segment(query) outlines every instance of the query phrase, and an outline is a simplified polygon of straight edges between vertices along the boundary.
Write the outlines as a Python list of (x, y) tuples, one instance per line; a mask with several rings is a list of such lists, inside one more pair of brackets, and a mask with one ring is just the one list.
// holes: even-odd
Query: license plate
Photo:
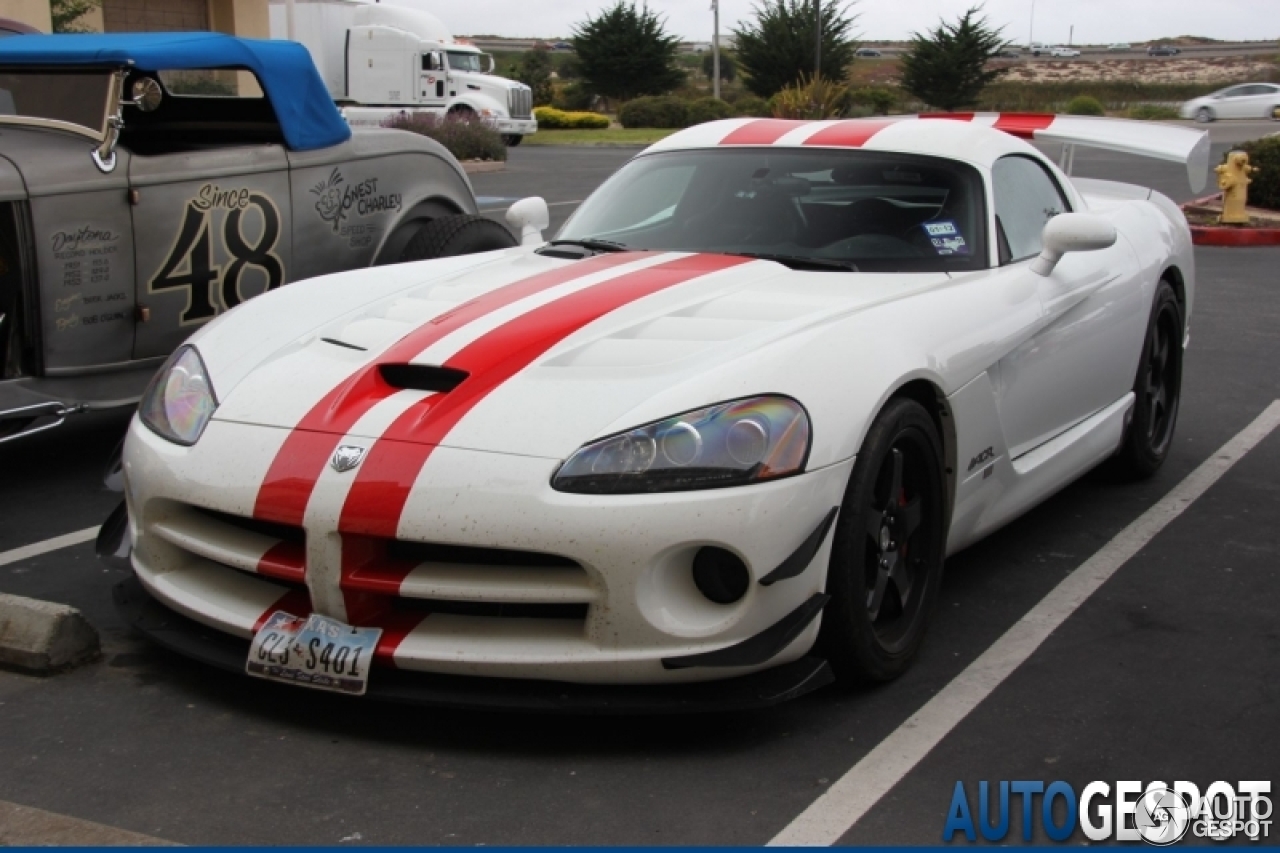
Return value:
[(276, 611), (253, 637), (246, 665), (248, 675), (342, 693), (362, 695), (367, 691), (369, 669), (382, 629), (353, 627), (334, 619), (314, 614), (307, 617), (296, 617), (283, 611)]

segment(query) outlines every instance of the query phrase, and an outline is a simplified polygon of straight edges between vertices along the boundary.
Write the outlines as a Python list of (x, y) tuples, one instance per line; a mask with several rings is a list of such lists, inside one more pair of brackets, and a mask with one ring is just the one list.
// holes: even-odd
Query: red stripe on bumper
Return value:
[(401, 415), (369, 450), (344, 505), (338, 528), (344, 533), (394, 538), (411, 488), (434, 448), (462, 418), (494, 390), (569, 335), (602, 316), (649, 295), (696, 278), (748, 262), (749, 259), (715, 255), (697, 255), (656, 265), (565, 296), (516, 318), (481, 337), (446, 362), (446, 366), (465, 370), (470, 376), (450, 393), (424, 399)]
[(289, 542), (281, 542), (269, 549), (260, 559), (257, 566), (257, 573), (264, 576), (299, 583), (305, 583), (305, 546), (299, 543)]
[(410, 333), (393, 345), (373, 363), (365, 366), (331, 391), (306, 414), (279, 450), (258, 493), (254, 510), (254, 518), (297, 526), (301, 526), (310, 496), (323, 469), (344, 435), (377, 403), (393, 394), (396, 390), (382, 380), (377, 368), (378, 364), (408, 361), (445, 336), (494, 311), (532, 294), (638, 259), (636, 253), (619, 253), (594, 257), (504, 286), (460, 305)]
[(804, 141), (804, 146), (823, 146), (860, 147), (885, 128), (898, 122), (894, 120), (870, 120), (853, 120), (827, 126)]
[(312, 607), (309, 594), (306, 590), (295, 590), (289, 590), (261, 613), (254, 623), (253, 630), (255, 634), (265, 625), (271, 615), (277, 611), (283, 611), (297, 617), (304, 617), (312, 614)]

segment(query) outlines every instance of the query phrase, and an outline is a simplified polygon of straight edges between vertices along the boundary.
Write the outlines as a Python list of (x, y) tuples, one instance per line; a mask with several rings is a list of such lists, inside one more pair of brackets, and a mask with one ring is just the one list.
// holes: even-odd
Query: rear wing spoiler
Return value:
[(1026, 140), (1064, 144), (1062, 167), (1069, 175), (1073, 164), (1075, 146), (1085, 146), (1180, 163), (1186, 167), (1191, 190), (1197, 194), (1204, 189), (1208, 176), (1210, 157), (1210, 135), (1204, 131), (1163, 123), (1096, 117), (1025, 113), (936, 113), (919, 115), (920, 119), (951, 119), (989, 126)]

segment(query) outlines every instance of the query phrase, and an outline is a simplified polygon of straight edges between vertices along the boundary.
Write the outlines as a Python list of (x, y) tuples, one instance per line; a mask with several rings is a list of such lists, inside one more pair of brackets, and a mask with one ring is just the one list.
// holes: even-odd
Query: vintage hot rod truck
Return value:
[(395, 130), (351, 130), (339, 114), (304, 47), (292, 42), (246, 40), (210, 33), (26, 36), (0, 42), (0, 442), (53, 427), (72, 412), (135, 404), (158, 365), (196, 328), (247, 299), (289, 282), (352, 268), (511, 246), (516, 242), (501, 225), (478, 216), (471, 185), (454, 157), (426, 137)]

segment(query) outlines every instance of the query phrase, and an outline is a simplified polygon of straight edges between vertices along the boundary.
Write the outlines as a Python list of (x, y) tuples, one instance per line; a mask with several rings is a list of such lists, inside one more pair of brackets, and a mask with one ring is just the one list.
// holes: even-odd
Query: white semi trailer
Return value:
[(306, 46), (335, 101), (351, 126), (378, 126), (393, 115), (424, 112), (439, 115), (475, 115), (498, 130), (508, 146), (518, 145), (525, 135), (536, 133), (537, 123), (532, 114), (532, 93), (528, 86), (492, 74), (493, 58), (470, 44), (455, 38), (437, 17), (419, 9), (343, 0), (270, 0), (270, 30), (273, 38), (291, 38)]

